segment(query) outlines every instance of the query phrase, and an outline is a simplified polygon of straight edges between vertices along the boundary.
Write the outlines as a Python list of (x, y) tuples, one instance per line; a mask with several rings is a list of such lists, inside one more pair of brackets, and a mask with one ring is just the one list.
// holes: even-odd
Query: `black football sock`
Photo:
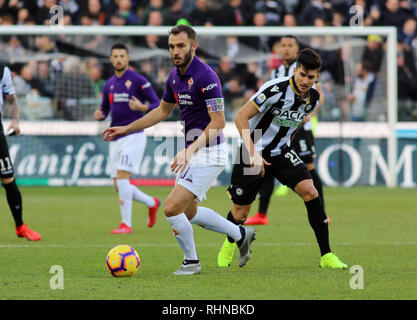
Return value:
[(270, 199), (274, 189), (275, 182), (275, 178), (272, 176), (268, 176), (264, 181), (262, 184), (259, 194), (259, 207), (258, 212), (263, 214), (267, 214), (268, 207), (270, 202)]
[(305, 203), (307, 209), (309, 222), (315, 234), (320, 250), (322, 256), (327, 253), (330, 252), (329, 235), (328, 227), (326, 214), (325, 214), (323, 206), (319, 197)]
[(323, 189), (322, 182), (320, 178), (315, 169), (309, 171), (312, 177), (313, 181), (313, 183), (318, 192), (323, 205), (323, 208), (325, 208), (324, 198), (323, 193)]
[[(245, 229), (240, 225), (244, 222), (237, 222), (234, 218), (231, 212), (230, 210), (227, 216), (227, 220), (228, 220), (234, 224), (239, 226), (240, 227), (240, 231), (242, 236), (240, 240), (236, 242), (238, 245), (239, 246), (243, 240), (245, 235)], [(235, 240), (229, 236), (227, 236), (228, 241), (231, 243), (235, 242)]]
[(13, 182), (3, 185), (4, 189), (5, 188), (7, 200), (15, 222), (16, 227), (23, 225), (22, 212), (22, 199), (21, 194), (16, 184), (15, 180), (13, 180)]

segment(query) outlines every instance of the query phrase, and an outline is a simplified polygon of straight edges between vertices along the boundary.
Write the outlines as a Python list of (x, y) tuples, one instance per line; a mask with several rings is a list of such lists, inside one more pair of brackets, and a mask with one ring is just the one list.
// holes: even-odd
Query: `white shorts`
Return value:
[(139, 173), (140, 167), (146, 146), (146, 134), (143, 132), (137, 132), (139, 133), (134, 133), (121, 138), (115, 141), (111, 141), (109, 146), (109, 150), (110, 172), (111, 178), (117, 177), (117, 171), (120, 170), (129, 172), (135, 174)]
[(189, 163), (182, 173), (178, 173), (176, 179), (176, 184), (183, 186), (185, 188), (191, 192), (196, 196), (195, 202), (199, 203), (206, 198), (206, 194), (209, 189), (215, 182), (220, 173), (225, 169), (228, 160), (227, 143), (221, 143), (221, 144), (209, 147), (202, 148), (195, 154), (193, 156)]

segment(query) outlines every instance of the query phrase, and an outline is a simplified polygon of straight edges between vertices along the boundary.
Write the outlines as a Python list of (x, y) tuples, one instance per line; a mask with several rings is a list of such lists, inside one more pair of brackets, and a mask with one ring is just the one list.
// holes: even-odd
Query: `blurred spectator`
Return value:
[(39, 92), (41, 96), (52, 98), (54, 95), (53, 85), (52, 82), (50, 69), (49, 64), (47, 61), (42, 61), (38, 63), (37, 68), (36, 74), (34, 78), (35, 85), (34, 86)]
[(225, 56), (220, 59), (220, 62), (217, 68), (216, 67), (216, 72), (218, 75), (222, 85), (224, 85), (231, 79), (234, 74), (233, 75), (233, 70), (232, 63), (230, 57)]
[(362, 58), (363, 61), (368, 61), (370, 62), (372, 67), (372, 71), (374, 74), (378, 74), (380, 70), (382, 64), (382, 60), (384, 55), (384, 50), (382, 46), (382, 38), (378, 35), (369, 35), (367, 38), (367, 42)]
[(398, 120), (402, 121), (409, 120), (417, 120), (417, 106), (416, 102), (417, 98), (417, 87), (416, 83), (417, 79), (415, 75), (409, 68), (406, 63), (405, 55), (401, 44), (399, 44), (399, 47), (397, 59), (397, 66), (398, 88)]
[(22, 8), (18, 10), (16, 24), (19, 25), (23, 25), (25, 22), (29, 17), (29, 10), (26, 8)]
[(155, 11), (159, 11), (162, 15), (164, 11), (163, 1), (161, 0), (150, 0), (150, 2), (148, 6), (143, 9), (141, 18), (141, 22), (143, 25), (147, 25), (149, 22), (149, 18), (150, 12)]
[(33, 75), (35, 71), (33, 67), (29, 64), (25, 64), (20, 70), (18, 74), (15, 76), (13, 80), (15, 88), (16, 94), (19, 97), (25, 96), (34, 88), (32, 87), (33, 81)]
[(54, 14), (49, 12), (53, 6), (57, 5), (57, 1), (55, 0), (44, 0), (44, 2), (43, 6), (38, 9), (36, 13), (36, 23), (39, 25), (49, 25), (50, 23), (50, 19), (53, 15)]
[(372, 97), (375, 86), (375, 76), (371, 70), (372, 66), (368, 61), (364, 61), (356, 65), (356, 77), (353, 83), (352, 88), (352, 92), (349, 97), (350, 107), (350, 121), (364, 121), (366, 118), (366, 111), (370, 101)]
[(311, 0), (304, 5), (297, 19), (298, 24), (304, 26), (313, 26), (314, 20), (320, 17), (327, 21), (332, 21), (332, 4), (324, 0)]
[(246, 4), (242, 4), (242, 0), (229, 0), (227, 4), (225, 4), (219, 14), (220, 21), (217, 22), (218, 25), (235, 26), (239, 26), (248, 25), (252, 22), (252, 15), (253, 9)]
[(416, 29), (417, 25), (416, 18), (414, 17), (410, 17), (405, 20), (405, 21), (402, 28), (399, 32), (399, 35), (398, 40), (408, 44), (411, 48), (413, 40), (415, 38), (416, 34)]
[(261, 0), (257, 0), (255, 3), (255, 11), (257, 12), (261, 12), (265, 14), (266, 21), (265, 25), (270, 26), (277, 26), (283, 23), (282, 22), (282, 21), (285, 14), (285, 10), (284, 5), (281, 1)]
[(126, 25), (126, 21), (125, 17), (120, 14), (121, 13), (115, 13), (117, 14), (113, 14), (110, 19), (110, 25), (115, 26), (122, 26)]
[(195, 0), (195, 3), (194, 8), (190, 13), (189, 15), (191, 24), (195, 26), (213, 26), (214, 24), (214, 13), (211, 9), (207, 4), (207, 0)]
[(283, 20), (283, 26), (292, 27), (297, 26), (297, 20), (295, 16), (295, 15), (288, 13), (284, 15)]
[[(243, 42), (252, 48), (258, 51), (265, 52), (263, 53), (268, 53), (271, 51), (273, 43), (277, 41), (277, 38), (272, 36), (262, 35), (261, 36), (255, 37), (248, 37), (242, 38), (242, 42)], [(265, 27), (267, 22), (267, 19), (265, 14), (261, 12), (258, 12), (254, 14), (253, 19), (253, 25), (256, 27)]]
[(188, 16), (185, 12), (183, 6), (183, 0), (173, 0), (172, 4), (164, 13), (164, 25), (167, 25), (172, 26), (176, 25), (178, 21), (182, 18), (189, 19)]
[(46, 35), (40, 35), (35, 37), (35, 45), (37, 50), (42, 53), (50, 53), (54, 52), (55, 46), (54, 42), (52, 41), (51, 37), (50, 37)]
[(115, 14), (118, 14), (124, 18), (125, 20), (125, 24), (128, 25), (138, 25), (140, 21), (139, 20), (138, 16), (133, 12), (132, 7), (132, 1), (130, 0), (119, 0), (115, 3), (117, 3), (118, 9)]
[(400, 6), (400, 0), (386, 0), (385, 5), (381, 11), (381, 15), (377, 23), (378, 25), (385, 26), (396, 26), (397, 30), (401, 30), (408, 16), (407, 12), (402, 8)]
[(243, 95), (245, 89), (246, 89), (240, 77), (235, 76), (230, 79), (230, 81), (223, 85), (223, 89), (225, 104), (225, 115), (227, 121), (233, 121), (234, 116), (239, 109), (244, 105), (246, 101)]
[(100, 98), (101, 96), (102, 89), (105, 83), (105, 81), (103, 78), (103, 74), (101, 66), (99, 64), (96, 59), (92, 59), (88, 61), (87, 62), (87, 74), (91, 82), (91, 84), (93, 88), (94, 93), (94, 97)]
[(91, 25), (104, 25), (105, 19), (105, 14), (102, 10), (102, 6), (100, 0), (88, 0), (88, 5), (87, 9), (83, 12), (83, 16), (87, 16), (92, 21)]
[(63, 7), (65, 15), (67, 16), (67, 20), (65, 24), (63, 25), (75, 24), (79, 24), (80, 19), (79, 12), (80, 8), (76, 0), (59, 0), (59, 5)]

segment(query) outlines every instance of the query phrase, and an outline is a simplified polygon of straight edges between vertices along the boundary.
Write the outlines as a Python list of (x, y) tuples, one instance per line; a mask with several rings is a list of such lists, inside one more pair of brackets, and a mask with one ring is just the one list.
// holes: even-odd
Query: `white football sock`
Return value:
[(189, 221), (193, 224), (199, 225), (209, 230), (221, 233), (226, 234), (232, 238), (236, 241), (240, 240), (242, 236), (239, 226), (234, 224), (226, 219), (222, 216), (213, 210), (209, 208), (203, 207), (198, 207), (196, 215)]
[(187, 218), (184, 213), (174, 216), (166, 217), (173, 230), (175, 238), (180, 246), (184, 253), (184, 258), (188, 260), (198, 260), (198, 256), (197, 256), (193, 234), (193, 228), (190, 222)]
[(155, 201), (154, 198), (146, 194), (139, 189), (135, 186), (131, 184), (130, 183), (131, 193), (132, 191), (133, 200), (143, 203), (147, 206), (149, 207), (153, 207), (155, 205)]
[(122, 222), (129, 226), (130, 228), (132, 225), (131, 221), (132, 213), (132, 192), (130, 186), (130, 181), (127, 179), (117, 179), (116, 182), (118, 189), (119, 198), (120, 204), (120, 209), (122, 220)]

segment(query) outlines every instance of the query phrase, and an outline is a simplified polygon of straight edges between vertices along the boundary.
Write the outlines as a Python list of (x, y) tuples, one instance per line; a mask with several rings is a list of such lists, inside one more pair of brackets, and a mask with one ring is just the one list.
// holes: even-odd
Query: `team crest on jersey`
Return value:
[(192, 76), (188, 81), (188, 86), (189, 90), (190, 90), (194, 82)]
[(313, 109), (313, 106), (310, 104), (306, 104), (301, 106), (302, 107), (304, 107), (305, 112), (308, 113)]
[(125, 83), (125, 87), (126, 85), (127, 89), (131, 89), (130, 88), (132, 84), (133, 83), (129, 80), (128, 79)]

